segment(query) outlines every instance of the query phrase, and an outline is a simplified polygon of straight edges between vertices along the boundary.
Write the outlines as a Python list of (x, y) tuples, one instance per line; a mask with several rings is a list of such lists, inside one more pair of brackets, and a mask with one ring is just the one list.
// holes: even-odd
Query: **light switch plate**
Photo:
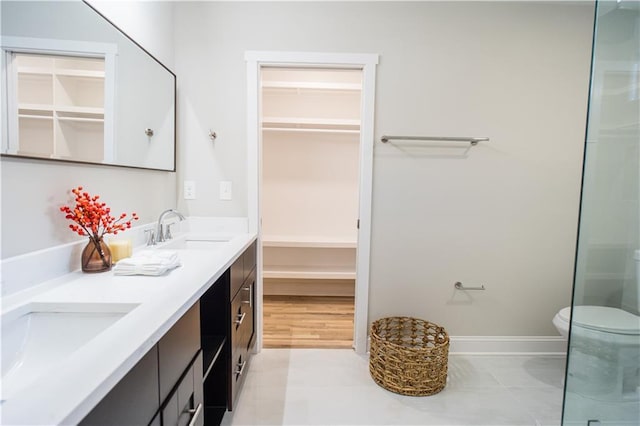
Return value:
[(220, 200), (232, 200), (232, 182), (230, 181), (221, 181), (220, 184)]
[(184, 199), (196, 199), (196, 185), (195, 181), (184, 181)]

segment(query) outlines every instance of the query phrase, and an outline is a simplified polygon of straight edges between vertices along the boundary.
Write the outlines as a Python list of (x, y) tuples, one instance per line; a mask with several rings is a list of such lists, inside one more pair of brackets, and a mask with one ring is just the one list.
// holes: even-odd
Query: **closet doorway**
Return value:
[(260, 78), (262, 160), (261, 177), (261, 190), (263, 274), (263, 348), (351, 348), (353, 343), (359, 186), (360, 123), (363, 70), (313, 67), (272, 67), (261, 67)]
[[(371, 220), (374, 126), (374, 111), (376, 68), (380, 57), (376, 54), (303, 52), (249, 51), (245, 53), (247, 80), (247, 148), (248, 168), (247, 173), (248, 213), (249, 231), (257, 234), (260, 242), (263, 238), (262, 219), (262, 170), (263, 166), (262, 95), (262, 71), (271, 68), (304, 68), (358, 70), (362, 71), (362, 86), (360, 112), (359, 141), (358, 204), (356, 256), (355, 281), (355, 302), (353, 336), (353, 347), (358, 354), (365, 354), (367, 350), (369, 282), (370, 245), (371, 241)], [(258, 250), (257, 288), (256, 292), (257, 308), (257, 351), (263, 347), (263, 252), (261, 243)]]

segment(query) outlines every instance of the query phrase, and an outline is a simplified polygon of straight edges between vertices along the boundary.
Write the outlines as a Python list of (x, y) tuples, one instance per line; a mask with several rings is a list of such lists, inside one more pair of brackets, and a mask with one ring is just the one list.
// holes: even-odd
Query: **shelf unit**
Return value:
[(17, 89), (16, 87), (18, 132), (18, 154), (59, 158), (79, 158), (89, 161), (100, 162), (104, 160), (104, 105), (105, 81), (104, 58), (82, 58), (51, 55), (41, 55), (13, 53), (13, 62), (16, 72)]
[(201, 342), (203, 354), (203, 364), (207, 369), (204, 371), (203, 380), (206, 380), (214, 365), (221, 354), (226, 342), (226, 337), (222, 335), (206, 335), (202, 337)]
[(263, 245), (264, 259), (263, 278), (302, 279), (322, 279), (326, 280), (335, 279), (340, 280), (355, 279), (355, 263), (356, 247), (335, 246), (324, 243), (313, 243), (305, 246), (300, 244), (286, 245)]
[(362, 83), (359, 72), (352, 70), (272, 69), (263, 69), (262, 74), (263, 112), (262, 127), (265, 132), (302, 132), (341, 133), (359, 135), (360, 128), (359, 109)]
[(355, 265), (356, 243), (358, 147), (360, 132), (361, 72), (357, 70), (339, 70), (270, 68), (261, 70), (262, 106), (263, 174), (262, 178), (263, 198), (262, 216), (263, 222), (263, 273), (265, 294), (291, 294), (342, 295), (353, 294), (356, 275)]
[(227, 409), (226, 402), (226, 394), (218, 387), (213, 398), (210, 394), (215, 386), (211, 386), (212, 382), (226, 380), (227, 369), (227, 362), (223, 360), (224, 356), (224, 349), (227, 341), (226, 337), (217, 335), (214, 336), (206, 335), (201, 336), (202, 347), (204, 372), (203, 377), (203, 384), (208, 383), (207, 389), (208, 393), (204, 416), (208, 424), (219, 425)]
[(228, 351), (229, 341), (227, 337), (227, 324), (230, 313), (228, 301), (229, 293), (229, 273), (228, 271), (210, 287), (200, 299), (200, 313), (201, 345), (203, 353), (203, 378), (205, 418), (207, 424), (216, 425), (220, 423), (227, 409), (229, 363), (230, 363)]
[[(357, 244), (354, 239), (340, 238), (333, 238), (325, 236), (286, 236), (264, 235), (262, 241), (263, 247), (266, 252), (263, 278), (271, 279), (353, 280), (356, 276), (355, 269), (355, 251)], [(289, 252), (295, 250), (295, 255)]]
[(16, 37), (3, 38), (3, 51), (7, 60), (6, 80), (8, 99), (8, 127), (7, 138), (3, 140), (3, 153), (26, 156), (75, 160), (94, 162), (107, 162), (113, 160), (113, 105), (115, 89), (115, 59), (117, 47), (102, 43), (85, 43), (81, 45), (70, 41), (60, 40), (51, 41)]

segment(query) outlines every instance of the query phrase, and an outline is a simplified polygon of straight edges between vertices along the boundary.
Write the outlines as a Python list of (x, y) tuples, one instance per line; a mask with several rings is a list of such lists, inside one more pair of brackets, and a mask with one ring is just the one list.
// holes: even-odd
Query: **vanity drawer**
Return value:
[(243, 305), (245, 306), (247, 314), (243, 326), (246, 328), (243, 332), (243, 338), (241, 344), (243, 348), (248, 349), (251, 347), (255, 333), (255, 292), (256, 272), (254, 268), (249, 275), (240, 290), (243, 298)]
[(243, 268), (244, 274), (243, 274), (245, 281), (250, 273), (255, 269), (257, 256), (257, 243), (254, 241), (244, 253), (243, 258)]
[(230, 412), (234, 408), (237, 401), (238, 392), (241, 388), (248, 371), (250, 355), (246, 349), (238, 349), (232, 359), (231, 371), (231, 375), (230, 379), (231, 383), (231, 392), (233, 405), (229, 407)]
[(200, 426), (204, 425), (203, 411), (202, 372), (202, 352), (200, 351), (198, 355), (184, 373), (167, 400), (161, 410), (163, 426), (186, 426), (190, 424)]
[(243, 261), (244, 255), (240, 255), (240, 256), (232, 265), (230, 269), (230, 300), (233, 300), (244, 281), (244, 266)]
[(257, 246), (256, 242), (253, 242), (234, 263), (231, 267), (231, 275), (230, 298), (233, 299), (251, 272), (255, 269), (257, 256)]
[(246, 348), (246, 344), (251, 336), (253, 325), (253, 312), (252, 303), (250, 303), (251, 290), (247, 291), (242, 287), (234, 299), (231, 304), (231, 343), (232, 359), (235, 358), (235, 352), (239, 349)]

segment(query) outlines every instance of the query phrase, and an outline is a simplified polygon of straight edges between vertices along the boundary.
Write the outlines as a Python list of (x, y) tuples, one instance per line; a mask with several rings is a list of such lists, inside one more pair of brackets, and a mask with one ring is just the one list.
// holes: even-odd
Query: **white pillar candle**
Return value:
[(132, 254), (132, 247), (131, 240), (115, 240), (109, 242), (109, 248), (111, 252), (112, 258), (112, 262), (115, 263), (122, 259), (130, 257)]

